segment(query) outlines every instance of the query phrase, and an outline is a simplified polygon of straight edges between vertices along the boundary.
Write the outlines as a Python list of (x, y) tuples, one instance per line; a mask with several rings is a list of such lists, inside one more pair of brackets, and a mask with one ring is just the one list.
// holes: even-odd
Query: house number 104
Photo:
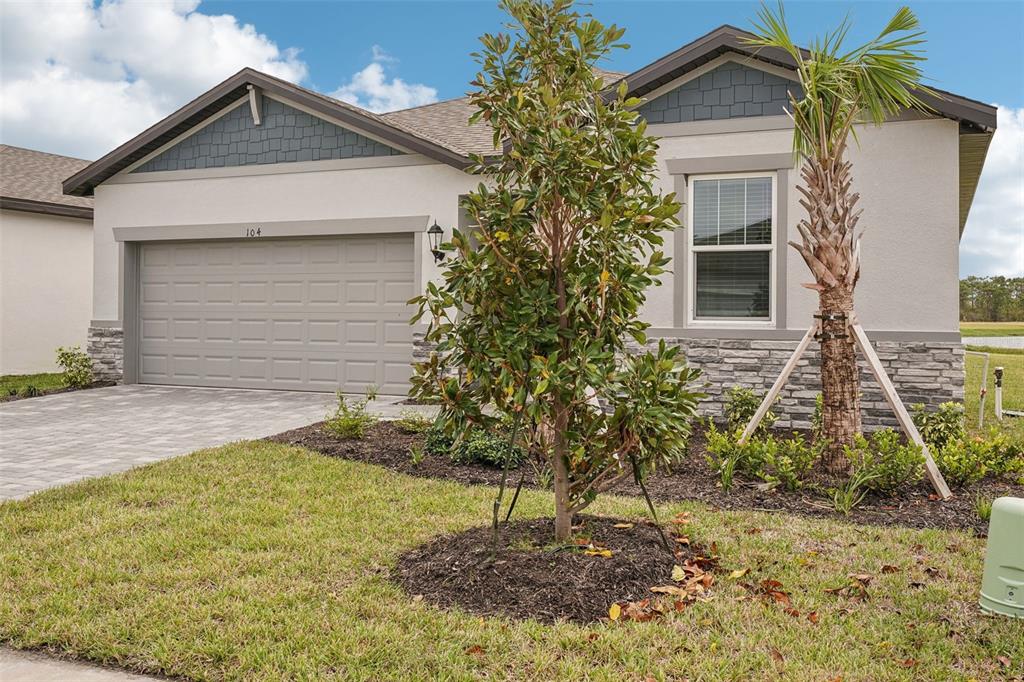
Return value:
[(254, 228), (245, 228), (245, 236), (250, 238), (257, 237), (261, 237), (261, 228), (258, 227)]

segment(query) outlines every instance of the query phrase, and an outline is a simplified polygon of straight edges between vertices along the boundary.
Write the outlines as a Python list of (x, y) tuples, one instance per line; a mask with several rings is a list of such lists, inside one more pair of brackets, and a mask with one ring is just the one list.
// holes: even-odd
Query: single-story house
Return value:
[(93, 264), (93, 236), (92, 231), (93, 201), (90, 197), (65, 195), (62, 190), (63, 179), (89, 165), (89, 161), (0, 144), (0, 375), (48, 372), (56, 369), (55, 349), (59, 346), (85, 346), (92, 309)]
[[(481, 181), (465, 172), (471, 154), (497, 155), (487, 125), (468, 125), (471, 107), (465, 97), (381, 115), (246, 68), (65, 181), (64, 192), (76, 197), (95, 196), (95, 267), (90, 345), (108, 379), (140, 383), (324, 391), (359, 391), (374, 383), (384, 395), (405, 393), (417, 347), (406, 300), (441, 275), (424, 233), (430, 225), (467, 227), (458, 200)], [(630, 94), (647, 99), (638, 110), (660, 141), (659, 188), (683, 199), (682, 226), (665, 239), (673, 270), (649, 295), (643, 317), (652, 324), (651, 337), (678, 342), (711, 382), (708, 410), (720, 409), (721, 391), (733, 384), (767, 388), (811, 322), (817, 296), (799, 285), (810, 278), (798, 254), (786, 245), (801, 214), (786, 91), (799, 87), (791, 58), (776, 50), (754, 51), (741, 40), (745, 32), (725, 25), (625, 77)], [(863, 275), (858, 290), (859, 316), (908, 402), (962, 399), (964, 387), (963, 351), (958, 330), (958, 244), (997, 119), (994, 107), (942, 91), (922, 95), (930, 110), (908, 111), (879, 127), (865, 127), (850, 153), (864, 212)], [(784, 393), (782, 423), (806, 424), (819, 383), (810, 357)], [(881, 398), (865, 395), (866, 423), (878, 423), (887, 413)]]

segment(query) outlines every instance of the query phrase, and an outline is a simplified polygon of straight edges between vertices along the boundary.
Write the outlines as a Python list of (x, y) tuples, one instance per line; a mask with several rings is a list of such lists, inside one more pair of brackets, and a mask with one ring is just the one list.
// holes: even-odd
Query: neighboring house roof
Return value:
[(6, 145), (0, 145), (0, 208), (80, 218), (92, 219), (94, 202), (91, 198), (63, 195), (61, 183), (63, 179), (89, 165), (90, 161)]
[[(384, 141), (459, 168), (470, 166), (470, 154), (487, 156), (499, 153), (493, 142), (493, 132), (486, 123), (468, 124), (473, 109), (467, 96), (385, 114), (377, 114), (252, 69), (246, 68), (66, 180), (63, 189), (68, 195), (85, 196), (91, 195), (94, 187), (148, 155), (247, 94), (250, 86), (296, 101), (312, 110), (363, 131)], [(745, 42), (752, 34), (732, 26), (724, 25), (646, 66), (628, 75), (598, 69), (611, 85), (624, 77), (631, 96), (643, 96), (726, 53), (733, 53), (790, 70), (795, 70), (795, 63), (790, 55), (776, 48), (755, 48)], [(959, 168), (960, 188), (960, 228), (962, 232), (996, 122), (996, 107), (933, 88), (931, 93), (917, 92), (918, 97), (936, 114), (959, 122), (961, 135)]]

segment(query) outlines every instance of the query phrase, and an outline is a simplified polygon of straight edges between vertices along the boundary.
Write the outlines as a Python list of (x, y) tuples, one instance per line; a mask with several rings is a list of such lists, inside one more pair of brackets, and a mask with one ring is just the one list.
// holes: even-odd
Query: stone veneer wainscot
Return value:
[(97, 381), (122, 383), (124, 374), (123, 366), (124, 352), (124, 334), (122, 328), (110, 326), (90, 326), (88, 332), (87, 351), (92, 360), (94, 380)]

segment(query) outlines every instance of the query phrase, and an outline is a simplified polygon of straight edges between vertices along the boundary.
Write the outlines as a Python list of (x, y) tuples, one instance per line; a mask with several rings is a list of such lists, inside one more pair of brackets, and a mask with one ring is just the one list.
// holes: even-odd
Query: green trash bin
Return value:
[(990, 522), (980, 600), (980, 606), (987, 612), (1024, 619), (1024, 499), (1012, 497), (1000, 497), (993, 502)]

